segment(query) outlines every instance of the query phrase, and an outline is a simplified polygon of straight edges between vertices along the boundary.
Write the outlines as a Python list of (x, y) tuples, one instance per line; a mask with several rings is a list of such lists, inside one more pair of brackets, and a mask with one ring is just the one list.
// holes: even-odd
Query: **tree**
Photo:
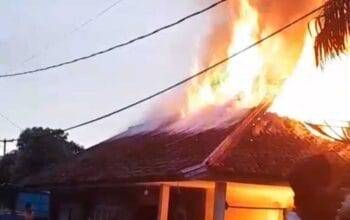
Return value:
[(12, 179), (15, 181), (24, 177), (35, 174), (45, 168), (49, 168), (60, 163), (65, 162), (73, 158), (81, 152), (83, 148), (71, 141), (67, 141), (68, 134), (62, 130), (58, 129), (54, 129), (38, 127), (28, 129), (24, 130), (20, 135), (17, 144), (18, 150), (16, 154), (16, 160), (13, 171)]
[(347, 43), (348, 37), (350, 33), (350, 0), (326, 0), (322, 13), (316, 18), (315, 27), (317, 34), (314, 47), (315, 51), (315, 55), (316, 61), (317, 66), (322, 65), (326, 62), (327, 59), (332, 58), (346, 52), (347, 47)]
[(16, 159), (17, 153), (16, 151), (13, 151), (9, 153), (0, 158), (0, 184), (10, 182)]

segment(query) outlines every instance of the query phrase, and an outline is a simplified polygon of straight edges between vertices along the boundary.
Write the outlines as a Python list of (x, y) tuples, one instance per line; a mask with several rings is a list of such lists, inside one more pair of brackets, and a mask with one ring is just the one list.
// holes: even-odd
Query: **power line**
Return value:
[(118, 44), (103, 50), (81, 57), (60, 63), (32, 70), (21, 72), (6, 74), (0, 75), (0, 78), (11, 77), (19, 76), (23, 75), (32, 74), (38, 72), (45, 71), (51, 69), (56, 68), (74, 63), (94, 57), (111, 51), (128, 45), (144, 39), (177, 25), (187, 20), (203, 13), (229, 0), (221, 0), (217, 2), (210, 5), (205, 8), (195, 12), (180, 19), (174, 22), (161, 27), (154, 30), (150, 32), (132, 39)]
[[(3, 144), (3, 156), (6, 155), (7, 149), (7, 143), (10, 143), (15, 142), (19, 139), (10, 138), (12, 139), (5, 138), (1, 140), (0, 140)], [(21, 131), (23, 130), (20, 126), (8, 117), (5, 115), (1, 113), (0, 112), (0, 117), (4, 118), (7, 121), (12, 125)]]
[[(246, 51), (260, 44), (276, 35), (281, 32), (289, 28), (299, 22), (303, 20), (320, 10), (325, 6), (323, 5), (319, 7), (298, 18), (286, 25), (278, 29), (265, 37), (246, 47), (240, 50), (233, 54), (201, 71), (170, 86), (149, 96), (139, 100), (133, 103), (121, 108), (114, 111), (98, 117), (82, 123), (63, 129), (65, 132), (96, 122), (112, 116), (113, 115), (121, 112), (140, 104), (149, 100), (176, 87), (181, 85), (207, 72), (212, 69), (213, 69), (222, 64)], [(18, 141), (18, 139), (11, 139), (11, 141)]]
[(124, 0), (118, 0), (102, 10), (103, 11), (98, 12), (94, 17), (89, 19), (82, 23), (81, 24), (81, 25), (77, 27), (70, 32), (68, 33), (71, 34), (72, 34), (78, 31), (95, 20), (98, 19), (98, 18), (106, 13), (114, 7), (123, 1)]
[(17, 141), (17, 139), (5, 139), (7, 138), (0, 140), (1, 143), (2, 141), (3, 145), (3, 156), (5, 156), (7, 151), (6, 152), (7, 148), (7, 143), (11, 143)]
[[(94, 17), (91, 17), (86, 20), (76, 27), (69, 32), (65, 34), (64, 34), (62, 38), (58, 39), (52, 43), (51, 44), (47, 44), (42, 50), (37, 53), (31, 55), (21, 62), (20, 66), (22, 66), (32, 60), (40, 56), (41, 55), (51, 47), (59, 42), (72, 35), (80, 30), (84, 27), (88, 25), (103, 15), (116, 6), (124, 0), (119, 0), (109, 5), (105, 8), (97, 13)], [(11, 71), (14, 69), (10, 70)]]
[(12, 125), (21, 131), (22, 130), (23, 130), (20, 126), (8, 117), (1, 113), (0, 112), (0, 117), (1, 117), (7, 121)]
[(64, 129), (64, 131), (67, 131), (75, 129), (95, 122), (104, 119), (121, 112), (133, 107), (149, 100), (155, 97), (175, 88), (207, 72), (212, 69), (216, 68), (231, 59), (256, 46), (271, 38), (294, 25), (312, 15), (322, 9), (326, 5), (323, 5), (309, 12), (289, 23), (273, 32), (261, 39), (236, 52), (231, 55), (208, 67), (200, 71), (195, 74), (184, 79), (174, 84), (170, 85), (170, 86), (155, 93), (139, 100), (126, 106), (109, 113), (103, 115), (82, 123)]

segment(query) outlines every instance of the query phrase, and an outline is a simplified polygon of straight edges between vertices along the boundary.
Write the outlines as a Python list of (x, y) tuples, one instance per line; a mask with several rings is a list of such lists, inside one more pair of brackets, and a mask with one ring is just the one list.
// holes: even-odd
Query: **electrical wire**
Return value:
[[(91, 17), (86, 20), (76, 27), (69, 32), (65, 34), (59, 39), (50, 44), (47, 44), (42, 50), (37, 53), (31, 55), (24, 60), (18, 65), (16, 66), (22, 66), (32, 60), (40, 56), (47, 51), (53, 46), (60, 42), (61, 41), (74, 34), (86, 26), (90, 24), (109, 11), (123, 1), (124, 0), (118, 0), (109, 5), (105, 8), (97, 13), (94, 17)], [(18, 68), (12, 68), (12, 70)]]
[(258, 45), (271, 38), (283, 31), (289, 28), (303, 20), (314, 14), (323, 8), (326, 5), (321, 5), (323, 6), (318, 7), (296, 19), (280, 28), (261, 39), (236, 52), (229, 56), (206, 68), (200, 71), (195, 74), (190, 76), (159, 91), (153, 94), (139, 100), (128, 105), (106, 114), (100, 116), (95, 118), (64, 129), (64, 131), (68, 131), (99, 121), (126, 110), (147, 101), (166, 92), (175, 88), (195, 78), (200, 76), (209, 71), (225, 63), (231, 59)]
[(0, 112), (0, 117), (1, 117), (7, 121), (13, 126), (20, 130), (20, 131), (24, 130), (20, 127), (22, 126), (20, 126), (8, 117), (1, 113)]
[(132, 39), (118, 44), (103, 50), (81, 57), (66, 61), (56, 64), (32, 70), (14, 73), (0, 75), (0, 78), (5, 78), (26, 75), (31, 74), (48, 70), (75, 63), (84, 60), (89, 59), (102, 54), (107, 53), (118, 48), (124, 47), (131, 44), (144, 39), (152, 36), (160, 32), (170, 28), (184, 22), (189, 19), (190, 19), (207, 11), (229, 0), (221, 0), (219, 1), (214, 3), (202, 9), (184, 17), (176, 21), (156, 29), (150, 32)]

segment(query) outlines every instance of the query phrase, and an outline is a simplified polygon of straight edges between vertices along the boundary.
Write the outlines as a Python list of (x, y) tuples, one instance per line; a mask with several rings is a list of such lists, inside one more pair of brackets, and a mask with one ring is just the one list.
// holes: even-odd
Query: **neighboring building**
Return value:
[(36, 220), (45, 220), (49, 219), (49, 194), (50, 193), (36, 190), (30, 190), (12, 185), (0, 185), (0, 220), (13, 220), (22, 219), (23, 214), (25, 210), (25, 204), (31, 204), (32, 209)]
[(295, 164), (312, 155), (323, 154), (336, 166), (345, 167), (350, 159), (350, 152), (345, 144), (337, 143), (321, 139), (311, 134), (301, 123), (266, 113), (264, 106), (259, 106), (251, 111), (241, 122), (224, 129), (213, 129), (198, 133), (168, 133), (158, 130), (139, 134), (121, 135), (117, 138), (111, 139), (87, 150), (76, 159), (59, 167), (54, 171), (47, 171), (35, 177), (28, 178), (23, 182), (28, 186), (45, 188), (51, 191), (51, 220), (132, 220), (136, 219), (151, 220), (232, 220), (282, 220), (293, 206), (293, 192), (288, 185), (288, 174)]

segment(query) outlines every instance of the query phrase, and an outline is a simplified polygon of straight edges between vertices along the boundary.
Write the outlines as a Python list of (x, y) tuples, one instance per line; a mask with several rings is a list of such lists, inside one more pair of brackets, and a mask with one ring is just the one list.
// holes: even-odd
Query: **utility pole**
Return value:
[(0, 141), (1, 142), (3, 143), (3, 156), (7, 155), (6, 154), (6, 147), (7, 143), (11, 143), (17, 141), (14, 139), (7, 139), (5, 138), (1, 140)]

